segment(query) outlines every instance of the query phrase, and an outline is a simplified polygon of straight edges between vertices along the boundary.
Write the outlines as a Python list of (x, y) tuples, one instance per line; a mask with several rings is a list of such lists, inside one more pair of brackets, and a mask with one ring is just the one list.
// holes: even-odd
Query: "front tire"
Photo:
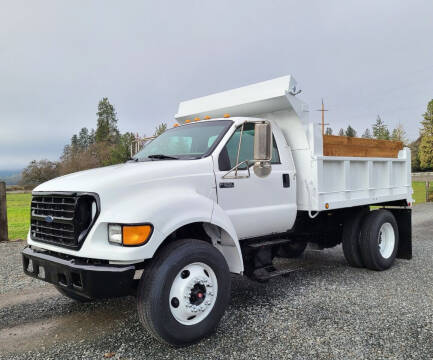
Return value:
[(368, 269), (381, 271), (389, 268), (393, 263), (397, 253), (399, 241), (399, 236), (397, 223), (393, 214), (387, 210), (381, 209), (372, 212), (366, 217), (362, 226), (360, 247), (364, 264)]
[(137, 305), (140, 322), (146, 327), (157, 340), (176, 346), (181, 346), (193, 343), (211, 334), (216, 328), (230, 299), (231, 281), (230, 273), (225, 259), (217, 249), (208, 243), (200, 240), (184, 239), (170, 244), (155, 257), (149, 268), (139, 282), (137, 297)]

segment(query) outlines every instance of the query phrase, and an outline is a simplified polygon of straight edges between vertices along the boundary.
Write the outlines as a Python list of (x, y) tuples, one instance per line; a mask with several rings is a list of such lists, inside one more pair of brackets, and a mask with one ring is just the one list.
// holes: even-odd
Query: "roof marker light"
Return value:
[(176, 123), (172, 126), (175, 127), (179, 127), (179, 125), (180, 124)]
[(196, 117), (195, 116), (194, 121), (200, 121), (200, 118), (198, 117)]
[(208, 120), (212, 118), (208, 115), (207, 115), (203, 118), (206, 120)]
[(230, 116), (230, 114), (227, 114), (227, 113), (222, 116), (225, 118), (229, 118)]
[(186, 119), (185, 122), (186, 123), (190, 123), (192, 121), (190, 119)]

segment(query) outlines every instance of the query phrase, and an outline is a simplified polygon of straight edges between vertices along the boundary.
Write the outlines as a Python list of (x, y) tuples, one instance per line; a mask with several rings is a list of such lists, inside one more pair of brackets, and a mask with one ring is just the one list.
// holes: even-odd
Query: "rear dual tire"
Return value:
[(365, 265), (368, 269), (381, 271), (389, 268), (393, 263), (397, 254), (399, 240), (398, 227), (395, 218), (391, 212), (387, 210), (381, 209), (370, 213), (365, 219), (361, 231), (361, 254)]
[(346, 260), (351, 266), (358, 267), (365, 267), (372, 270), (382, 271), (388, 269), (393, 263), (397, 254), (399, 241), (398, 226), (394, 216), (390, 211), (383, 209), (370, 212), (365, 208), (356, 213), (351, 215), (344, 225), (343, 230), (343, 250)]
[(364, 219), (369, 212), (368, 206), (355, 212), (349, 215), (345, 222), (343, 227), (342, 240), (342, 246), (345, 257), (350, 266), (360, 268), (364, 267), (364, 263), (362, 258), (360, 245), (361, 229)]

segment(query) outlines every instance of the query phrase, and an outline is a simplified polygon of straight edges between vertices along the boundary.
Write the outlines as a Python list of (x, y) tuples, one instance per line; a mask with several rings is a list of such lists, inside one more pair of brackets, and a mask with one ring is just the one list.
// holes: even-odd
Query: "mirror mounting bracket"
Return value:
[[(223, 179), (234, 179), (249, 178), (251, 174), (250, 173), (250, 160), (245, 160), (238, 164), (227, 172), (227, 173), (222, 176)], [(247, 169), (248, 174), (246, 175), (238, 175), (238, 171), (240, 166), (244, 164), (246, 164), (247, 168), (246, 171)], [(229, 175), (234, 172), (236, 173), (233, 175)]]

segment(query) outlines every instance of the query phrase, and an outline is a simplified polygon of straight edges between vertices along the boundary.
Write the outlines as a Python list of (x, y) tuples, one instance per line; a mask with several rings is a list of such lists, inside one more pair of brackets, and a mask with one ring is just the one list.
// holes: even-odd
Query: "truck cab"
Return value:
[[(78, 301), (129, 295), (136, 295), (140, 322), (159, 340), (177, 346), (187, 345), (213, 332), (223, 314), (230, 297), (230, 273), (245, 275), (257, 281), (265, 281), (295, 269), (277, 269), (273, 262), (275, 257), (300, 257), (308, 244), (321, 249), (341, 244), (349, 265), (383, 271), (391, 266), (395, 257), (411, 259), (411, 223), (410, 149), (402, 148), (389, 157), (326, 156), (319, 128), (308, 117), (308, 107), (297, 98), (296, 82), (289, 76), (181, 103), (176, 118), (178, 123), (148, 144), (127, 163), (70, 174), (47, 182), (34, 189), (31, 208), (31, 224), (26, 247), (22, 252), (24, 273), (52, 284), (64, 295)], [(380, 210), (370, 211), (370, 205), (379, 205)]]

